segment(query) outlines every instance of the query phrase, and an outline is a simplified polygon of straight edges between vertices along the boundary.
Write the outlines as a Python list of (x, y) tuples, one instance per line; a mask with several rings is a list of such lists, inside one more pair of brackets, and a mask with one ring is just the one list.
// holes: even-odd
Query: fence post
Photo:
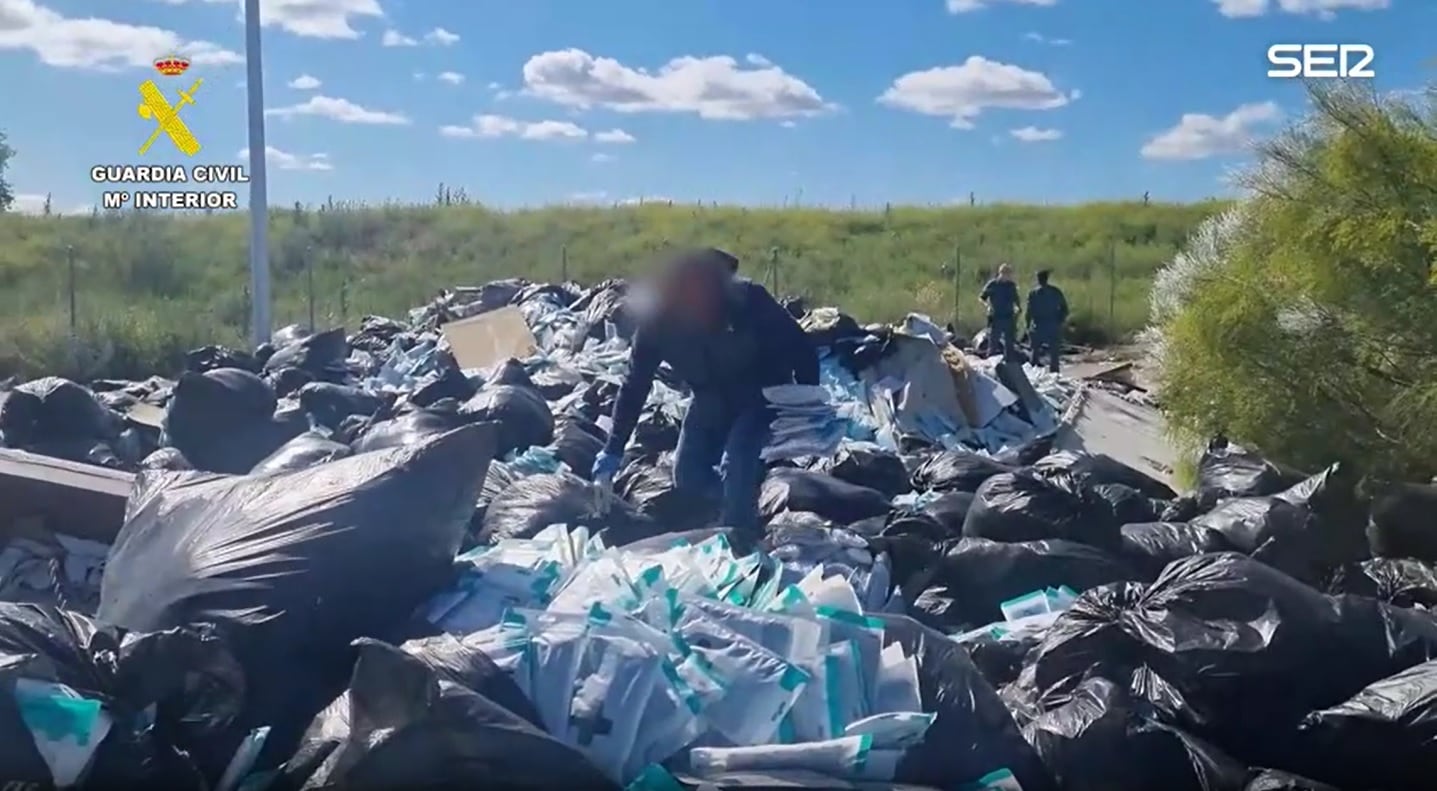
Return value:
[(961, 254), (961, 245), (954, 245), (953, 292), (952, 321), (955, 332), (958, 328), (960, 316), (962, 259)]
[(314, 268), (312, 245), (307, 245), (305, 257), (307, 276), (308, 306), (308, 325), (311, 332), (316, 331), (316, 316)]
[(768, 270), (768, 276), (770, 291), (775, 297), (778, 295), (778, 247), (771, 247), (770, 252)]
[(349, 281), (347, 275), (342, 278), (339, 293), (341, 326), (347, 326), (348, 306), (348, 293)]
[(67, 245), (66, 249), (67, 257), (67, 280), (69, 325), (72, 335), (77, 332), (77, 288), (76, 265), (73, 245)]
[(1108, 331), (1111, 336), (1116, 336), (1115, 313), (1116, 283), (1116, 242), (1110, 242), (1109, 259), (1109, 293), (1108, 308), (1109, 312), (1108, 321)]

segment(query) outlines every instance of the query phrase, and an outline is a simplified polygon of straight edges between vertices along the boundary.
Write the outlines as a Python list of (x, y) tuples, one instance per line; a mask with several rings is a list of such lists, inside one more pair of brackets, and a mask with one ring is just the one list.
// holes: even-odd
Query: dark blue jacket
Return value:
[(819, 373), (817, 353), (797, 322), (762, 286), (744, 278), (733, 277), (726, 291), (726, 328), (716, 332), (693, 332), (658, 323), (643, 324), (634, 332), (629, 373), (621, 387), (612, 418), (613, 423), (605, 450), (611, 453), (621, 453), (634, 428), (650, 392), (659, 365), (666, 362), (697, 395), (714, 395), (729, 401), (761, 403), (763, 387), (792, 383), (817, 385)]
[(979, 296), (988, 303), (990, 315), (996, 318), (1010, 318), (1016, 315), (1018, 311), (1020, 298), (1017, 286), (1013, 281), (994, 278), (988, 281)]
[(1063, 292), (1053, 285), (1039, 285), (1030, 290), (1027, 299), (1027, 317), (1029, 322), (1037, 327), (1048, 328), (1061, 326), (1066, 320), (1069, 314), (1069, 308)]

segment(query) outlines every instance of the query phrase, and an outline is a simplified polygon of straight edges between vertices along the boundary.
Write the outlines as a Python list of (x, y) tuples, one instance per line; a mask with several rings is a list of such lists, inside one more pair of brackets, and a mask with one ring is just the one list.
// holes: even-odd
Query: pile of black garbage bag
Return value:
[[(458, 552), (560, 523), (600, 530), (610, 545), (634, 545), (715, 530), (715, 505), (673, 488), (671, 470), (680, 425), (661, 407), (646, 410), (609, 499), (586, 480), (617, 392), (608, 376), (512, 359), (483, 372), (464, 371), (438, 341), (442, 323), (514, 304), (527, 312), (542, 300), (579, 320), (554, 342), (578, 351), (586, 340), (632, 332), (618, 280), (591, 287), (512, 280), (445, 294), (404, 321), (368, 316), (354, 334), (286, 328), (253, 353), (212, 346), (192, 351), (179, 378), (78, 383), (51, 377), (16, 385), (0, 401), (0, 445), (138, 473), (105, 569), (96, 613), (0, 602), (0, 779), (29, 787), (250, 789), (527, 787), (614, 787), (578, 750), (548, 734), (517, 684), (462, 636), (439, 634), (415, 612), (453, 582)], [(1358, 497), (1355, 473), (1340, 466), (1300, 475), (1235, 446), (1217, 442), (1200, 460), (1197, 490), (1183, 495), (1104, 456), (1054, 449), (1052, 436), (991, 456), (904, 439), (901, 452), (854, 448), (805, 464), (774, 464), (759, 494), (770, 548), (887, 559), (902, 615), (885, 615), (889, 635), (918, 657), (924, 709), (939, 715), (926, 740), (906, 753), (895, 783), (862, 785), (799, 773), (694, 779), (673, 768), (680, 785), (1073, 789), (1201, 789), (1205, 791), (1432, 788), (1437, 771), (1437, 583), (1430, 487), (1410, 486), (1373, 503)], [(886, 354), (882, 330), (839, 316), (810, 326), (810, 338), (857, 371)], [(1028, 593), (1063, 588), (1076, 600), (1035, 628), (1005, 629), (1005, 604)], [(514, 458), (536, 448), (568, 469), (537, 474)], [(979, 784), (1003, 769), (1019, 786)]]

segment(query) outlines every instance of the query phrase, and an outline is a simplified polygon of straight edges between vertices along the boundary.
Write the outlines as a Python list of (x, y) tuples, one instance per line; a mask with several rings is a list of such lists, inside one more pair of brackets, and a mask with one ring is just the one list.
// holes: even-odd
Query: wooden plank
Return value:
[(38, 520), (49, 530), (110, 544), (123, 524), (125, 504), (135, 477), (130, 473), (8, 449), (0, 449), (0, 531), (8, 533), (20, 523)]
[(522, 359), (538, 352), (538, 344), (527, 325), (519, 308), (512, 306), (502, 308), (443, 325), (441, 331), (447, 340), (460, 367), (467, 369), (484, 369), (510, 358)]
[(1055, 444), (1057, 449), (1104, 454), (1175, 489), (1174, 471), (1179, 455), (1167, 437), (1166, 427), (1160, 412), (1153, 408), (1138, 404), (1106, 391), (1093, 388), (1087, 391), (1072, 422), (1059, 431)]

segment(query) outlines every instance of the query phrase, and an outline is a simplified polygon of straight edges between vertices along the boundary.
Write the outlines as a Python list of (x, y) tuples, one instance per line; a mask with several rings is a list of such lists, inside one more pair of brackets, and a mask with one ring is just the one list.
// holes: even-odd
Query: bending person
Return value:
[(721, 494), (721, 523), (742, 532), (758, 530), (757, 498), (766, 469), (760, 455), (769, 438), (772, 413), (762, 394), (763, 388), (783, 384), (818, 384), (818, 355), (794, 318), (760, 285), (736, 275), (737, 260), (725, 252), (712, 248), (685, 252), (670, 260), (656, 278), (653, 304), (642, 310), (632, 344), (629, 372), (619, 392), (608, 442), (592, 468), (595, 481), (612, 479), (649, 394), (659, 365), (665, 362), (693, 392), (674, 458), (674, 486), (704, 495)]

